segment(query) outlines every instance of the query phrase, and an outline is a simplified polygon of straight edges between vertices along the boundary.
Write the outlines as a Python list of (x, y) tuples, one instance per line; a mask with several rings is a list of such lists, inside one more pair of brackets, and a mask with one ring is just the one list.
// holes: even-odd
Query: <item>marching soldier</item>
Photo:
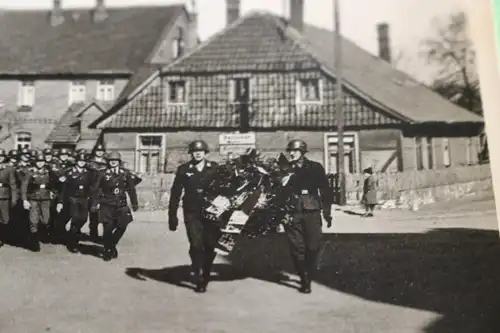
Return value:
[(316, 266), (316, 261), (322, 234), (322, 226), (321, 211), (328, 227), (330, 227), (332, 222), (331, 211), (332, 200), (328, 180), (322, 165), (308, 159), (304, 156), (307, 151), (307, 146), (305, 142), (301, 140), (291, 140), (287, 146), (287, 150), (290, 154), (293, 174), (287, 184), (285, 190), (289, 191), (295, 198), (295, 210), (292, 221), (284, 227), (289, 241), (293, 261), (298, 274), (301, 280), (301, 287), (299, 290), (303, 293), (311, 293), (311, 278)]
[(17, 167), (17, 165), (19, 158), (19, 154), (18, 150), (10, 150), (8, 154), (8, 165), (9, 165), (15, 168)]
[(23, 170), (27, 168), (31, 167), (31, 153), (29, 149), (23, 148), (20, 153), (20, 159), (18, 163), (18, 167)]
[[(59, 160), (56, 165), (54, 165), (52, 169), (57, 180), (54, 189), (55, 193), (55, 197), (51, 205), (51, 211), (52, 215), (51, 220), (52, 229), (54, 233), (54, 240), (58, 243), (63, 242), (66, 238), (66, 226), (71, 218), (68, 199), (62, 196), (62, 191), (63, 185), (66, 180), (66, 172), (74, 166), (69, 159), (70, 151), (66, 148), (62, 148), (59, 153)], [(57, 212), (56, 207), (60, 197), (63, 205), (62, 211)]]
[[(95, 149), (93, 157), (89, 164), (95, 175), (96, 176), (102, 171), (106, 169), (107, 165), (107, 161), (104, 157), (105, 151), (103, 144), (98, 144)], [(91, 239), (98, 240), (99, 236), (98, 231), (98, 223), (99, 225), (98, 212), (91, 210), (89, 214), (89, 235)]]
[(134, 180), (130, 172), (120, 167), (121, 157), (118, 152), (111, 152), (107, 158), (108, 166), (105, 170), (101, 171), (94, 183), (91, 190), (92, 210), (99, 212), (100, 223), (102, 223), (104, 231), (103, 235), (104, 251), (103, 259), (107, 261), (118, 257), (118, 252), (116, 247), (126, 230), (129, 223), (133, 221), (133, 217), (129, 207), (128, 208), (126, 194), (127, 192), (131, 202), (133, 212), (138, 211), (138, 203)]
[(21, 190), (21, 197), (24, 209), (29, 211), (29, 227), (30, 231), (29, 240), (30, 248), (36, 252), (40, 251), (39, 229), (40, 224), (48, 226), (50, 215), (50, 201), (53, 196), (53, 178), (50, 171), (47, 167), (43, 154), (39, 154), (35, 159), (33, 168), (28, 169), (26, 176), (22, 179)]
[[(69, 203), (69, 207), (67, 207), (71, 217), (71, 224), (69, 234), (66, 245), (69, 251), (73, 253), (77, 253), (78, 241), (78, 237), (81, 229), (86, 222), (88, 216), (89, 204), (90, 190), (94, 179), (92, 171), (87, 168), (87, 162), (88, 158), (87, 154), (78, 154), (76, 158), (76, 165), (72, 168), (65, 172), (66, 181), (63, 183), (61, 195), (59, 196), (56, 209), (59, 214), (62, 210), (65, 202)], [(67, 197), (67, 200), (62, 199)]]
[(12, 236), (11, 229), (12, 225), (10, 223), (11, 210), (13, 206), (17, 204), (17, 196), (18, 192), (14, 167), (6, 163), (7, 157), (4, 149), (0, 149), (0, 226), (2, 230), (0, 232), (0, 247), (3, 246), (5, 240)]
[(205, 141), (197, 140), (189, 144), (188, 151), (192, 158), (191, 161), (183, 164), (178, 167), (171, 190), (168, 218), (169, 228), (172, 231), (176, 231), (178, 224), (177, 212), (183, 189), (184, 191), (183, 204), (184, 218), (188, 239), (190, 244), (189, 253), (196, 284), (195, 292), (205, 292), (209, 280), (213, 262), (216, 255), (214, 250), (220, 235), (220, 229), (213, 224), (203, 219), (201, 210), (204, 190), (217, 168), (217, 163), (206, 160), (206, 155), (209, 151), (208, 146)]

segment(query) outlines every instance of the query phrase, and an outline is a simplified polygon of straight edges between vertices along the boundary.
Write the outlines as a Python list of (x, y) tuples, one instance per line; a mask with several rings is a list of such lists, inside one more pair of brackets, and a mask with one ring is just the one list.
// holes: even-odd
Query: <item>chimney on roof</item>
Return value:
[(188, 49), (191, 49), (195, 47), (198, 43), (198, 16), (197, 5), (196, 0), (191, 0), (191, 10), (189, 14), (188, 36), (188, 46), (187, 44)]
[(227, 25), (230, 25), (240, 17), (240, 11), (241, 1), (239, 0), (226, 0), (226, 11)]
[(56, 26), (64, 22), (64, 17), (62, 7), (61, 0), (53, 0), (53, 6), (50, 15), (50, 23), (52, 26)]
[(304, 24), (304, 0), (290, 0), (290, 22), (291, 26), (300, 32), (302, 32)]
[(103, 0), (96, 0), (96, 4), (94, 9), (93, 12), (93, 18), (94, 22), (97, 22), (105, 20), (108, 16), (108, 13), (105, 5), (105, 1)]
[(377, 24), (377, 35), (379, 51), (379, 57), (389, 63), (391, 63), (391, 52), (389, 32), (389, 25), (385, 22)]

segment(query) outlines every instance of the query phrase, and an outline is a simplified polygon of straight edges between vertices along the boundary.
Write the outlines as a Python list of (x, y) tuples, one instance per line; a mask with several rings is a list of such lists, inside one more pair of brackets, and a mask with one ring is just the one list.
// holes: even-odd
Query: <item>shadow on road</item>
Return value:
[(101, 258), (104, 251), (102, 247), (94, 244), (79, 243), (77, 247), (78, 251), (80, 254), (92, 256), (97, 258)]
[[(487, 333), (500, 331), (500, 317), (497, 312), (500, 307), (500, 243), (497, 231), (462, 229), (441, 229), (422, 234), (325, 234), (318, 262), (318, 271), (315, 278), (316, 282), (332, 289), (357, 296), (372, 301), (435, 312), (443, 317), (426, 327), (423, 332), (430, 333), (465, 333), (476, 332)], [(269, 270), (294, 273), (284, 235), (280, 234), (253, 240), (241, 239), (229, 259), (233, 265), (257, 278)]]

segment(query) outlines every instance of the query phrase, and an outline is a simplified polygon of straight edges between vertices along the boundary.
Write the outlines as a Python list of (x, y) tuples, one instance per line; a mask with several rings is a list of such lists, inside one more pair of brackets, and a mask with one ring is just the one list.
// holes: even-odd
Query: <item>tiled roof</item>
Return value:
[(45, 141), (45, 142), (50, 143), (59, 142), (76, 143), (80, 137), (79, 120), (77, 116), (81, 110), (85, 107), (85, 103), (73, 103), (61, 118), (59, 122), (54, 128)]
[(133, 72), (145, 62), (165, 30), (183, 11), (184, 7), (180, 5), (171, 6), (159, 6), (116, 8), (107, 8), (109, 16), (102, 21), (93, 22), (91, 9), (78, 9), (64, 10), (65, 21), (61, 25), (51, 26), (49, 18), (50, 10), (0, 10), (0, 74), (28, 73), (39, 74), (53, 74), (105, 72)]
[[(333, 35), (331, 31), (307, 25), (302, 35), (288, 25), (284, 20), (272, 14), (256, 12), (241, 18), (232, 25), (213, 37), (193, 51), (166, 67), (163, 71), (168, 75), (210, 73), (265, 70), (277, 71), (320, 68), (333, 77), (335, 76)], [(374, 122), (381, 124), (392, 124), (402, 121), (411, 123), (430, 122), (483, 122), (482, 118), (449, 102), (422, 84), (346, 39), (342, 39), (344, 81), (348, 90), (369, 104), (382, 111)], [(206, 112), (198, 114), (186, 107), (170, 107), (166, 110), (162, 94), (157, 87), (146, 86), (141, 96), (130, 100), (126, 105), (101, 123), (100, 127), (108, 128), (185, 127), (237, 127), (239, 121), (237, 114), (229, 108), (223, 113)], [(288, 114), (274, 114), (269, 110), (253, 110), (250, 121), (252, 127), (306, 127), (331, 126), (335, 124), (334, 112), (322, 112), (317, 108)], [(346, 126), (350, 125), (350, 119), (346, 116)]]
[(101, 130), (91, 129), (81, 129), (81, 121), (80, 117), (83, 112), (93, 105), (94, 105), (104, 112), (112, 104), (106, 103), (99, 103), (95, 101), (87, 104), (81, 103), (76, 103), (72, 104), (61, 118), (58, 124), (53, 129), (45, 141), (48, 143), (76, 143), (81, 139), (90, 140), (99, 136)]
[(183, 105), (169, 107), (166, 111), (163, 89), (161, 85), (150, 87), (147, 92), (120, 110), (118, 118), (114, 118), (107, 128), (156, 128), (161, 127), (168, 128), (203, 128), (207, 127), (218, 128), (237, 128), (239, 125), (239, 120), (238, 113), (230, 110), (220, 113), (213, 112), (209, 113), (205, 112), (196, 112)]

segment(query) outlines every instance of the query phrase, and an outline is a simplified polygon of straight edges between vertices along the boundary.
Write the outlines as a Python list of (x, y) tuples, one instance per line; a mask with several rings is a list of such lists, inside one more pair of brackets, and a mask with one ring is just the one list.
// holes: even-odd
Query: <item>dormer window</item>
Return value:
[(185, 81), (181, 80), (178, 80), (174, 81), (169, 81), (167, 87), (167, 102), (170, 104), (182, 104), (187, 103), (187, 85)]
[(184, 31), (182, 28), (178, 28), (177, 35), (177, 36), (174, 40), (172, 46), (172, 50), (174, 59), (181, 57), (184, 53), (185, 46), (184, 35)]
[(18, 100), (18, 106), (24, 108), (31, 108), (34, 106), (35, 96), (35, 85), (34, 81), (28, 81), (22, 81), (20, 86)]
[(97, 97), (96, 95), (97, 100), (102, 101), (113, 101), (115, 92), (114, 89), (114, 80), (101, 80), (98, 82), (97, 93)]
[(296, 101), (299, 103), (322, 103), (322, 87), (321, 80), (312, 78), (314, 79), (301, 79), (297, 80), (296, 91)]

